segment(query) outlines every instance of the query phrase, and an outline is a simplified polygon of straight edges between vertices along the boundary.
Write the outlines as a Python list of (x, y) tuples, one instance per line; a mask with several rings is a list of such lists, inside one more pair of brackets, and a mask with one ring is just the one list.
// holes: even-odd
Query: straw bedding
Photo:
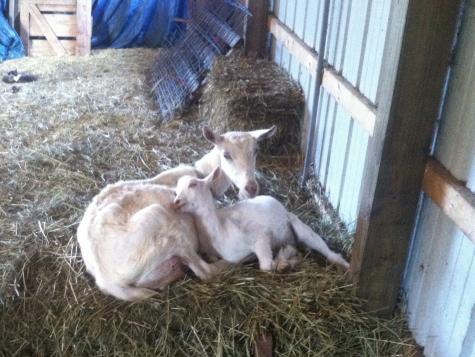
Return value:
[[(191, 162), (210, 148), (200, 134), (196, 108), (166, 125), (160, 125), (147, 84), (148, 71), (156, 54), (154, 50), (99, 50), (88, 58), (52, 59), (24, 59), (0, 64), (0, 73), (15, 69), (32, 72), (40, 77), (36, 82), (19, 85), (20, 91), (14, 94), (10, 85), (0, 83), (0, 236), (0, 342), (0, 355), (57, 355), (76, 356), (93, 355), (228, 356), (251, 355), (254, 338), (265, 332), (273, 336), (275, 353), (284, 356), (378, 356), (401, 355), (409, 345), (403, 321), (398, 318), (385, 322), (361, 310), (361, 303), (353, 294), (347, 278), (312, 255), (307, 255), (297, 271), (286, 274), (268, 274), (259, 272), (253, 265), (238, 267), (206, 284), (189, 276), (155, 298), (136, 304), (123, 303), (99, 293), (84, 269), (74, 233), (86, 205), (97, 192), (108, 183), (123, 179), (145, 178), (181, 162)], [(348, 234), (333, 224), (311, 182), (303, 192), (297, 188), (298, 156), (266, 156), (260, 158), (261, 172), (259, 176), (263, 192), (273, 194), (338, 248), (348, 252), (350, 247)]]

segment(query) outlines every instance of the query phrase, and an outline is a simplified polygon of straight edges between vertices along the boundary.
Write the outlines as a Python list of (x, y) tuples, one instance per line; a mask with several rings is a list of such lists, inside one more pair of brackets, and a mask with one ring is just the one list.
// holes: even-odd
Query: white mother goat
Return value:
[(331, 262), (348, 269), (349, 264), (341, 255), (332, 251), (318, 234), (314, 232), (295, 215), (287, 211), (281, 203), (272, 197), (268, 196), (259, 196), (241, 201), (231, 206), (217, 209), (210, 189), (222, 174), (219, 167), (204, 179), (200, 179), (190, 176), (183, 176), (178, 180), (174, 205), (177, 210), (190, 213), (195, 217), (202, 230), (199, 235), (207, 235), (216, 252), (225, 260), (232, 263), (238, 263), (253, 253), (257, 256), (261, 270), (268, 271), (275, 269), (276, 263), (273, 258), (273, 250), (295, 243), (295, 238), (312, 249), (321, 253)]
[[(233, 183), (238, 187), (240, 197), (252, 197), (257, 194), (258, 188), (255, 178), (255, 165), (258, 142), (275, 134), (276, 127), (268, 129), (245, 132), (229, 132), (223, 135), (218, 135), (208, 128), (204, 128), (203, 135), (214, 144), (214, 148), (193, 166), (181, 166), (167, 171), (151, 179), (131, 181), (122, 181), (109, 185), (98, 194), (87, 208), (77, 231), (78, 240), (87, 271), (95, 278), (95, 282), (103, 292), (124, 300), (136, 300), (149, 297), (172, 282), (184, 277), (186, 265), (201, 279), (208, 279), (224, 267), (223, 262), (208, 264), (197, 254), (199, 242), (194, 223), (191, 217), (170, 209), (174, 199), (174, 186), (179, 177), (185, 174), (195, 176), (205, 176), (220, 166), (227, 175), (216, 181), (212, 191), (219, 196)], [(212, 255), (211, 247), (204, 241), (200, 250)]]

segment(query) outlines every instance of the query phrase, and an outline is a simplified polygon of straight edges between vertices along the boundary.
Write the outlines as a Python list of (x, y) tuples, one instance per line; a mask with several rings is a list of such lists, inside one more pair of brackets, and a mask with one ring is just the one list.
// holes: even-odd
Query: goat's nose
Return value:
[(251, 181), (247, 183), (245, 187), (246, 190), (252, 197), (256, 195), (257, 193), (258, 187), (256, 182), (255, 181)]
[(173, 209), (179, 209), (181, 205), (181, 200), (179, 199), (175, 199), (171, 205)]

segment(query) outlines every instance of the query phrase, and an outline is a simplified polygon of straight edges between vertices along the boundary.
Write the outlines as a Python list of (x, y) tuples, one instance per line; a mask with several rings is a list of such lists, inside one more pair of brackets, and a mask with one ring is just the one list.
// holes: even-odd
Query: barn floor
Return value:
[[(298, 271), (280, 275), (261, 274), (252, 266), (237, 268), (212, 282), (205, 283), (189, 278), (149, 301), (135, 304), (122, 303), (99, 293), (85, 272), (75, 238), (75, 230), (87, 203), (106, 184), (122, 179), (146, 178), (181, 162), (190, 163), (210, 148), (200, 134), (200, 122), (196, 106), (181, 117), (165, 125), (160, 124), (147, 84), (148, 71), (156, 54), (156, 50), (97, 50), (90, 58), (36, 59), (28, 58), (0, 64), (0, 75), (12, 70), (27, 71), (40, 76), (37, 82), (13, 85), (0, 82), (0, 274), (0, 355), (108, 355), (112, 354), (149, 355), (252, 355), (253, 339), (262, 332), (273, 335), (275, 352), (283, 356), (317, 355), (322, 356), (383, 356), (409, 354), (410, 345), (402, 319), (383, 321), (360, 310), (361, 302), (353, 296), (348, 279), (312, 255), (307, 255)], [(332, 223), (321, 201), (308, 188), (302, 191), (297, 188), (298, 155), (260, 158), (262, 192), (276, 196), (338, 249), (350, 251), (349, 235)]]

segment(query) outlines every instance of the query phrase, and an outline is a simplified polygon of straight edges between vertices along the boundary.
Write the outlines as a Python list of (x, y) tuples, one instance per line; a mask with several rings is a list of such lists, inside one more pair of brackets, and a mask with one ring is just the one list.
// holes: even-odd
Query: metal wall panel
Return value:
[[(408, 263), (404, 285), (406, 295), (409, 324), (418, 343), (425, 347), (425, 355), (429, 357), (475, 356), (475, 246), (429, 199), (425, 197), (419, 224), (415, 235), (411, 257)], [(475, 31), (475, 0), (470, 0), (467, 4), (447, 97), (447, 102), (436, 146), (435, 155), (444, 166), (457, 178), (466, 182), (469, 189), (475, 192), (475, 39), (472, 35)]]
[[(410, 326), (418, 342), (423, 345), (427, 356), (446, 357), (456, 356), (475, 357), (475, 247), (431, 201), (426, 199), (423, 206), (404, 283), (407, 299), (407, 308)], [(376, 104), (378, 85), (391, 1), (379, 0), (332, 0), (325, 59), (364, 95)], [(323, 90), (320, 95), (317, 116), (315, 158), (316, 173), (331, 203), (351, 230), (357, 217), (358, 201), (368, 140), (368, 134)], [(475, 0), (467, 0), (465, 18), (454, 71), (449, 90), (448, 102), (436, 150), (436, 157), (459, 179), (466, 180), (469, 188), (475, 191), (475, 39), (472, 35), (475, 31)], [(318, 47), (323, 1), (305, 0), (275, 0), (273, 7), (274, 14), (312, 48)], [(307, 99), (305, 115), (309, 117), (313, 107), (314, 76), (292, 56), (282, 44), (274, 41), (272, 53), (272, 58), (302, 84)]]
[[(383, 0), (333, 0), (331, 6), (325, 60), (370, 99), (375, 101), (389, 12), (390, 2)], [(359, 193), (361, 182), (368, 138), (367, 134), (331, 96), (323, 90), (320, 96), (316, 128), (315, 167), (317, 176), (333, 206), (337, 209), (343, 220), (353, 229), (357, 214)], [(323, 1), (309, 0), (275, 0), (273, 6), (274, 15), (291, 29), (310, 47), (317, 49), (321, 34), (320, 26), (323, 9)], [(310, 116), (313, 106), (314, 75), (296, 60), (280, 42), (274, 40), (272, 55), (273, 59), (291, 74), (301, 84), (307, 98), (306, 119)]]

